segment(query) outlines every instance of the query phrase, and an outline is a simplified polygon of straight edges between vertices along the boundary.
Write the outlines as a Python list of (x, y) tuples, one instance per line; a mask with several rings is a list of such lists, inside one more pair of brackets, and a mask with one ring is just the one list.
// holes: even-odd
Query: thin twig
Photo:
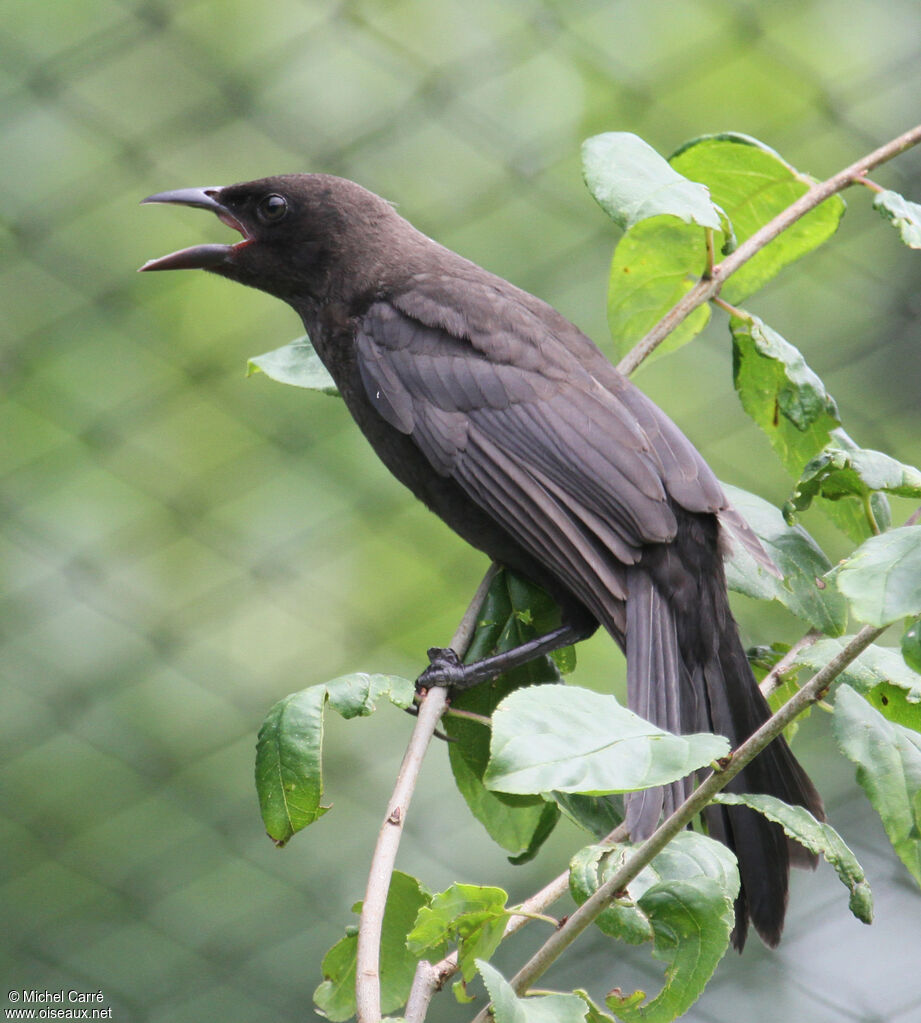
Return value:
[[(661, 824), (657, 830), (630, 855), (619, 869), (586, 900), (528, 961), (510, 982), (515, 991), (520, 994), (528, 990), (559, 956), (597, 917), (610, 903), (616, 894), (628, 885), (639, 873), (709, 802), (718, 792), (775, 738), (806, 708), (821, 698), (841, 671), (884, 632), (884, 628), (865, 626), (848, 644), (817, 673), (760, 728), (733, 753), (725, 769), (710, 774), (675, 812)], [(475, 1018), (474, 1023), (483, 1023), (487, 1019), (485, 1010)]]
[(618, 364), (618, 371), (629, 376), (695, 308), (717, 295), (725, 280), (781, 233), (822, 202), (856, 182), (862, 182), (870, 170), (893, 158), (921, 141), (921, 124), (870, 153), (825, 181), (813, 185), (797, 200), (742, 243), (718, 265), (714, 267), (708, 279), (701, 279)]
[(801, 651), (811, 646), (823, 636), (822, 632), (816, 629), (812, 629), (794, 643), (778, 662), (774, 665), (765, 677), (760, 686), (762, 693), (766, 698), (783, 685), (785, 675), (795, 663), (796, 658)]
[[(356, 1003), (358, 1023), (379, 1023), (381, 1018), (380, 995), (380, 942), (385, 907), (400, 840), (424, 755), (447, 704), (447, 690), (443, 687), (434, 687), (420, 701), (415, 725), (408, 744), (373, 854), (358, 930), (356, 960)], [(497, 568), (492, 564), (487, 571), (452, 638), (451, 646), (462, 658), (468, 647), (475, 629), (478, 613)]]

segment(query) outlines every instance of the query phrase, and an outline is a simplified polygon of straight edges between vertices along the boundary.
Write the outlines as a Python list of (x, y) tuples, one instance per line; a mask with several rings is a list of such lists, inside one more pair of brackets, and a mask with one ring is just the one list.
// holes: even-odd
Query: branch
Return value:
[[(381, 1018), (380, 997), (380, 942), (385, 906), (400, 840), (424, 755), (440, 718), (447, 707), (447, 690), (441, 686), (430, 690), (421, 698), (416, 722), (407, 747), (373, 854), (357, 935), (356, 972), (356, 1002), (358, 1023), (379, 1023)], [(497, 568), (492, 564), (480, 584), (451, 641), (451, 647), (462, 657), (468, 647), (474, 631), (479, 610)]]
[(716, 296), (726, 279), (766, 246), (770, 242), (804, 215), (833, 195), (856, 183), (861, 183), (868, 172), (921, 142), (920, 124), (870, 153), (825, 181), (813, 185), (797, 200), (742, 243), (718, 265), (714, 267), (709, 277), (700, 280), (617, 365), (618, 370), (628, 377), (695, 308)]
[[(793, 721), (803, 710), (823, 697), (830, 685), (843, 669), (884, 632), (884, 628), (865, 626), (847, 645), (818, 672), (760, 728), (733, 753), (725, 769), (710, 774), (675, 812), (660, 825), (658, 829), (629, 856), (618, 870), (586, 900), (528, 961), (510, 982), (517, 994), (524, 994), (571, 943), (585, 930), (610, 903), (617, 893), (627, 886), (639, 873), (710, 801), (718, 792)], [(475, 1018), (474, 1023), (485, 1023), (487, 1009)]]
[(822, 632), (816, 629), (811, 629), (805, 635), (795, 642), (783, 656), (770, 670), (760, 685), (762, 693), (766, 698), (783, 685), (784, 680), (783, 676), (787, 673), (794, 663), (798, 654), (803, 650), (811, 646), (823, 636)]

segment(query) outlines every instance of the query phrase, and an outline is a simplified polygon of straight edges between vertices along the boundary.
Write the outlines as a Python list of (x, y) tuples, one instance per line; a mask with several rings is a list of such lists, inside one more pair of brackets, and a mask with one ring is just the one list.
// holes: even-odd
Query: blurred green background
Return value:
[[(246, 359), (296, 337), (300, 324), (281, 303), (200, 273), (135, 276), (142, 261), (190, 243), (228, 239), (225, 227), (197, 212), (137, 206), (150, 192), (308, 169), (344, 174), (389, 197), (425, 232), (552, 302), (610, 350), (603, 311), (608, 261), (615, 234), (580, 182), (579, 142), (598, 130), (634, 130), (665, 154), (697, 134), (733, 128), (761, 138), (802, 169), (824, 177), (918, 121), (921, 92), (921, 9), (916, 2), (565, 2), (465, 0), (383, 2), (71, 0), (58, 4), (5, 0), (0, 35), (2, 374), (2, 736), (0, 776), (0, 907), (6, 987), (101, 990), (120, 1021), (308, 1020), (322, 952), (338, 938), (363, 887), (368, 854), (412, 722), (391, 708), (367, 722), (329, 721), (327, 764), (332, 814), (280, 852), (263, 836), (251, 778), (255, 735), (265, 711), (281, 695), (354, 669), (418, 673), (427, 645), (445, 643), (486, 565), (386, 476), (337, 401), (245, 376)], [(795, 877), (786, 940), (774, 954), (757, 943), (725, 963), (688, 1020), (915, 1021), (921, 1012), (921, 902), (827, 738), (824, 715), (814, 714), (797, 745), (827, 799), (831, 819), (861, 856), (877, 895), (877, 923), (857, 924), (830, 869)], [(919, 461), (919, 259), (854, 193), (840, 235), (750, 304), (801, 349), (838, 399), (848, 430), (861, 444)], [(700, 341), (642, 371), (638, 382), (679, 421), (724, 478), (781, 503), (790, 485), (732, 393), (729, 339), (721, 313)], [(504, 884), (518, 900), (560, 871), (582, 838), (563, 827), (534, 865), (513, 869), (469, 817), (435, 746), (407, 827), (399, 864), (437, 889), (455, 880)], [(645, 950), (626, 951), (597, 936), (546, 978), (549, 985), (655, 989), (657, 971)], [(575, 680), (600, 689), (620, 686), (623, 661), (607, 639), (586, 643)], [(747, 642), (797, 637), (795, 622), (739, 601)], [(875, 179), (921, 201), (917, 152), (878, 171)], [(809, 521), (835, 558), (848, 548), (820, 523)], [(469, 1019), (445, 994), (430, 1018)], [(539, 937), (532, 933), (497, 961), (511, 967)]]

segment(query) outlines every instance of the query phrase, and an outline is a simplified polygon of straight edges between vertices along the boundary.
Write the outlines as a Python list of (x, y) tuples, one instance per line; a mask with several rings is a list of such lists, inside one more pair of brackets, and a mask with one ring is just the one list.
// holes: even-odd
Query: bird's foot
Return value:
[(454, 650), (450, 648), (442, 648), (432, 647), (427, 652), (430, 664), (416, 680), (416, 687), (417, 691), (427, 690), (434, 687), (464, 688), (467, 683), (467, 672), (464, 665)]

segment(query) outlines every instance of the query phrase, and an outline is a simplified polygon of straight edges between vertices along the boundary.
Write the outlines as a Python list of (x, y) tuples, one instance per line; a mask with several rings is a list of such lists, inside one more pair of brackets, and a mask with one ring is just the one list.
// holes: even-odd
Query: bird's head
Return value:
[(155, 203), (179, 204), (213, 211), (221, 221), (240, 232), (242, 239), (233, 244), (207, 244), (189, 247), (147, 262), (140, 270), (203, 269), (259, 289), (297, 305), (308, 299), (330, 298), (330, 289), (343, 284), (361, 288), (372, 283), (378, 248), (382, 255), (386, 247), (384, 237), (392, 237), (394, 222), (405, 224), (389, 203), (349, 180), (321, 174), (299, 174), (270, 177), (225, 187), (190, 188), (158, 193), (141, 201), (146, 204)]

